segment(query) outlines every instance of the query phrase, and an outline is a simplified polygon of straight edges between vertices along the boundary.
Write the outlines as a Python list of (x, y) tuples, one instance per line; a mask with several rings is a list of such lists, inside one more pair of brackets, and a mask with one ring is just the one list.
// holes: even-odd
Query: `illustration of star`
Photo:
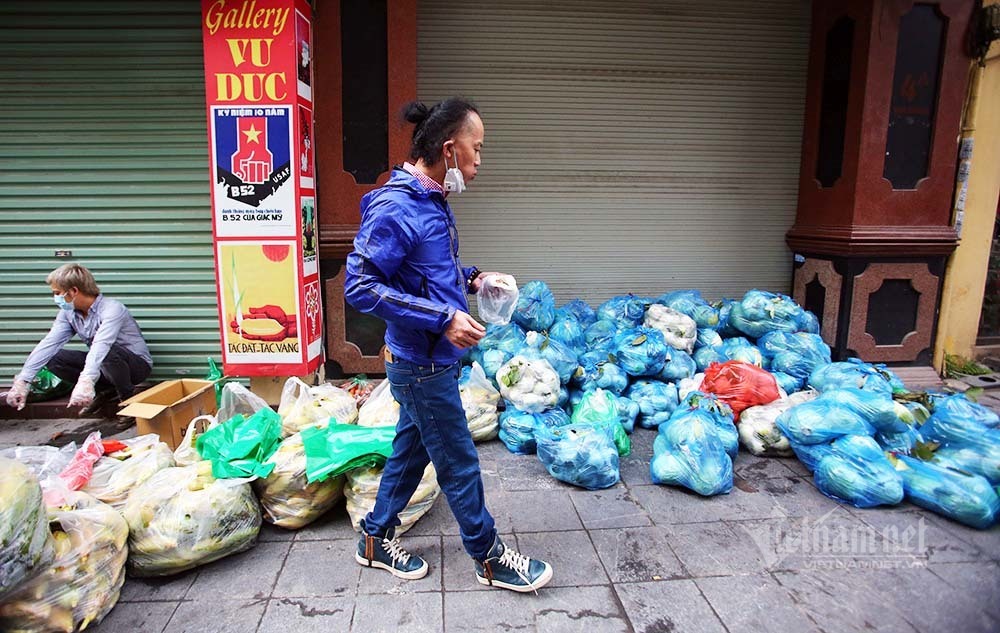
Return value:
[(250, 128), (242, 133), (246, 134), (248, 142), (252, 142), (259, 143), (259, 137), (263, 130), (256, 130), (253, 124), (251, 124)]

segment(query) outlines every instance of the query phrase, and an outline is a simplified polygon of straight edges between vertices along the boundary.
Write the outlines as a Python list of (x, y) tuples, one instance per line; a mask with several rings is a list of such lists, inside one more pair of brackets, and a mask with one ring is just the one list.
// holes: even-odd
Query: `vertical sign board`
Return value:
[(316, 369), (322, 359), (322, 315), (318, 269), (312, 110), (311, 9), (306, 0), (202, 0), (203, 33), (215, 263), (224, 370), (228, 376), (301, 375)]

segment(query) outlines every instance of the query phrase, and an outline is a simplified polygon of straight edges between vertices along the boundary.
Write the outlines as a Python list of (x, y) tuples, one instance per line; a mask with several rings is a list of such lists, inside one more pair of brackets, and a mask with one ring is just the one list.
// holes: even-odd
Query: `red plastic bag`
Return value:
[(780, 395), (776, 381), (771, 373), (754, 365), (737, 361), (729, 361), (724, 363), (713, 363), (707, 368), (701, 387), (701, 391), (714, 394), (732, 408), (738, 422), (741, 412), (750, 407), (767, 404), (779, 399)]
[(102, 457), (105, 451), (102, 442), (100, 432), (93, 432), (87, 438), (81, 448), (77, 450), (72, 460), (58, 476), (71, 491), (80, 490), (90, 479), (93, 473), (94, 464)]

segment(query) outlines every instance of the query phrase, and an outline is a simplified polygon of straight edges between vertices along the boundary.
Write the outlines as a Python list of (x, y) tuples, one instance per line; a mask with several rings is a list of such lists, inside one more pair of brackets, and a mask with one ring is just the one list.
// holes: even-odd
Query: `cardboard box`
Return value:
[(137, 431), (139, 435), (155, 433), (174, 450), (179, 446), (192, 419), (200, 415), (210, 415), (216, 413), (215, 381), (191, 379), (181, 379), (166, 381), (136, 395), (123, 402), (124, 407), (118, 414), (136, 418)]

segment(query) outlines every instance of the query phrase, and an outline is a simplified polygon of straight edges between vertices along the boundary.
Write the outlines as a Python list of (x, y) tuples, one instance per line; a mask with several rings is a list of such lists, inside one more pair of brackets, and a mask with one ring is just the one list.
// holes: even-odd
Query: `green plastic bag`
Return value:
[(216, 404), (217, 408), (221, 407), (221, 399), (223, 387), (229, 380), (224, 379), (224, 374), (212, 357), (208, 357), (208, 361), (209, 369), (205, 377), (205, 380), (215, 381), (215, 386)]
[(579, 404), (574, 408), (571, 420), (574, 425), (608, 425), (613, 428), (614, 440), (620, 457), (628, 456), (631, 452), (631, 441), (623, 426), (619, 421), (616, 403), (612, 394), (601, 389), (585, 393)]
[(53, 374), (47, 368), (43, 367), (36, 375), (29, 388), (29, 392), (27, 398), (27, 402), (42, 402), (54, 399), (70, 393), (73, 388), (73, 383), (64, 381)]
[(392, 453), (392, 442), (395, 436), (395, 426), (373, 427), (362, 427), (346, 424), (331, 424), (326, 428), (308, 427), (300, 431), (306, 455), (306, 478), (309, 483), (325, 480), (329, 477), (339, 475), (356, 468), (382, 466)]
[(216, 479), (239, 478), (258, 476), (262, 478), (269, 476), (274, 467), (274, 463), (265, 463), (272, 454), (276, 451), (281, 440), (281, 423), (279, 415), (270, 408), (263, 408), (247, 418), (242, 415), (237, 415), (198, 436), (196, 443), (196, 449), (201, 457), (212, 462), (212, 474)]

